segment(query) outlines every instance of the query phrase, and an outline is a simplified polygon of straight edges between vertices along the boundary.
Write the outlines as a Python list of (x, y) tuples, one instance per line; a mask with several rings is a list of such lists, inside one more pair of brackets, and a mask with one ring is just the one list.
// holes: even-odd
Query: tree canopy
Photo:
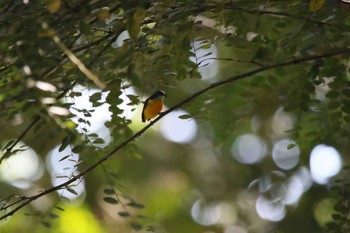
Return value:
[[(345, 0), (226, 0), (190, 1), (90, 0), (5, 0), (0, 2), (0, 147), (0, 228), (7, 232), (122, 232), (147, 231), (176, 233), (181, 232), (218, 232), (231, 233), (262, 232), (348, 232), (349, 199), (348, 156), (350, 149), (350, 83), (349, 66), (350, 3)], [(145, 99), (158, 90), (166, 91), (163, 112), (149, 122), (141, 123), (141, 113)]]

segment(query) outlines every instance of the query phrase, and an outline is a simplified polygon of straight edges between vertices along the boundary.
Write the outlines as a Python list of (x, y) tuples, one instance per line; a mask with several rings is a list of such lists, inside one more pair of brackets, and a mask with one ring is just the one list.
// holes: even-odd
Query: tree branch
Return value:
[(271, 15), (283, 17), (291, 17), (306, 21), (308, 21), (317, 25), (318, 26), (322, 27), (323, 26), (327, 26), (336, 28), (340, 30), (344, 30), (349, 31), (349, 29), (325, 22), (316, 20), (309, 17), (294, 15), (290, 13), (286, 12), (275, 11), (263, 10), (248, 9), (237, 7), (232, 4), (226, 4), (226, 9), (234, 10), (244, 12), (248, 14), (270, 15)]
[(15, 208), (0, 217), (0, 220), (6, 219), (7, 217), (11, 216), (24, 207), (28, 204), (36, 200), (41, 197), (58, 190), (63, 189), (71, 184), (76, 181), (83, 178), (85, 176), (90, 172), (113, 156), (118, 151), (138, 137), (139, 137), (153, 125), (166, 115), (184, 105), (188, 103), (199, 96), (211, 90), (231, 83), (244, 78), (247, 78), (258, 73), (266, 71), (275, 69), (281, 67), (293, 65), (324, 58), (341, 55), (350, 54), (350, 48), (345, 48), (338, 50), (329, 52), (317, 55), (310, 56), (294, 59), (279, 63), (271, 65), (266, 65), (263, 67), (259, 68), (234, 76), (230, 77), (225, 80), (220, 81), (216, 82), (201, 90), (193, 94), (167, 110), (161, 114), (142, 129), (120, 144), (107, 154), (96, 162), (91, 165), (84, 170), (80, 173), (69, 180), (59, 185), (52, 187), (41, 192), (35, 195), (25, 198), (23, 203), (22, 203)]

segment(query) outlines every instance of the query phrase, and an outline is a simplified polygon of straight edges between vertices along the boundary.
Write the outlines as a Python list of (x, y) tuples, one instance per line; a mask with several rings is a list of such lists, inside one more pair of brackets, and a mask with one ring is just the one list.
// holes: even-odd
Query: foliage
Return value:
[[(34, 232), (44, 231), (42, 227), (65, 232), (61, 219), (86, 216), (98, 232), (108, 232), (116, 226), (123, 232), (134, 230), (169, 232), (249, 232), (318, 232), (327, 231), (346, 232), (348, 211), (348, 177), (344, 176), (335, 186), (338, 196), (331, 196), (327, 186), (314, 184), (303, 191), (303, 195), (293, 204), (286, 203), (286, 191), (295, 177), (308, 177), (310, 152), (319, 144), (330, 145), (342, 154), (343, 163), (347, 163), (350, 131), (349, 29), (350, 21), (347, 1), (301, 0), (250, 1), (244, 0), (170, 1), (52, 0), (32, 1), (6, 0), (0, 2), (0, 124), (2, 128), (0, 139), (3, 154), (0, 160), (0, 171), (20, 154), (29, 157), (26, 152), (37, 155), (39, 176), (26, 180), (28, 186), (16, 186), (13, 176), (1, 172), (0, 217), (8, 231), (23, 232), (22, 226), (15, 226), (13, 222), (23, 221), (22, 211), (39, 224), (27, 227)], [(280, 168), (269, 156), (253, 163), (232, 159), (235, 144), (242, 135), (261, 139), (266, 155), (273, 155), (273, 147), (280, 140), (289, 139), (284, 148), (286, 155), (300, 149), (300, 162), (289, 169)], [(195, 139), (185, 144), (170, 142), (151, 129), (181, 108), (187, 111), (179, 116), (182, 122), (194, 121), (198, 129)], [(165, 102), (170, 108), (144, 127), (134, 113), (139, 113), (143, 99), (157, 89), (164, 89), (169, 96)], [(267, 200), (287, 212), (282, 219), (258, 218), (255, 210), (258, 200)], [(318, 214), (316, 210), (328, 198), (337, 203), (333, 208), (325, 208)], [(98, 115), (104, 122), (95, 122), (96, 116), (104, 108), (108, 109), (108, 116)], [(230, 216), (211, 223), (214, 214)], [(283, 119), (277, 130), (272, 123), (274, 118)], [(81, 209), (74, 209), (73, 200), (83, 202)], [(91, 213), (105, 218), (99, 221)], [(77, 221), (76, 229), (82, 229)], [(88, 105), (80, 105), (84, 100)]]

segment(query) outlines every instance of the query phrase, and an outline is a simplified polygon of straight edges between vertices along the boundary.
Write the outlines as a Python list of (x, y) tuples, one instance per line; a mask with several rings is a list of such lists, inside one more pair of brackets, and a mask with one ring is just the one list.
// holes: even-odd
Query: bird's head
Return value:
[(155, 92), (150, 98), (150, 99), (155, 100), (159, 99), (162, 100), (167, 96), (165, 92), (161, 90), (159, 90)]

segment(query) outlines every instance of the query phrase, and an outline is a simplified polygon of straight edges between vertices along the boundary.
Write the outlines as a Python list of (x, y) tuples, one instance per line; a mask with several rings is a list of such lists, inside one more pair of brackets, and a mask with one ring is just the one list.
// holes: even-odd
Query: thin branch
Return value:
[(225, 85), (236, 81), (242, 79), (247, 78), (258, 73), (266, 71), (275, 69), (281, 67), (293, 65), (324, 58), (341, 55), (350, 54), (350, 48), (346, 48), (340, 50), (329, 52), (323, 54), (311, 56), (304, 57), (290, 60), (272, 65), (266, 65), (263, 67), (259, 68), (234, 76), (230, 77), (225, 80), (220, 81), (216, 82), (201, 90), (193, 94), (167, 110), (161, 114), (142, 129), (137, 132), (129, 138), (117, 146), (103, 157), (93, 164), (88, 167), (80, 173), (71, 179), (59, 185), (52, 187), (41, 192), (26, 199), (24, 199), (25, 201), (5, 214), (0, 216), (0, 220), (6, 219), (7, 217), (11, 216), (24, 207), (28, 204), (36, 200), (41, 197), (53, 192), (63, 189), (74, 182), (86, 176), (90, 172), (113, 156), (117, 152), (131, 142), (142, 135), (145, 132), (153, 125), (166, 115), (175, 110), (188, 103), (199, 96), (211, 90)]
[(97, 75), (93, 74), (77, 56), (65, 45), (57, 35), (56, 33), (52, 38), (53, 40), (58, 46), (67, 56), (73, 64), (75, 64), (82, 73), (89, 79), (94, 82), (95, 85), (101, 89), (104, 89), (106, 86), (99, 78)]
[(272, 15), (284, 17), (291, 17), (307, 21), (311, 22), (317, 25), (318, 26), (327, 26), (336, 28), (340, 30), (344, 30), (348, 31), (348, 29), (339, 26), (335, 24), (331, 24), (326, 22), (315, 20), (309, 17), (294, 15), (290, 13), (286, 12), (275, 11), (263, 10), (245, 9), (246, 8), (235, 7), (234, 5), (228, 4), (225, 7), (231, 10), (235, 10), (244, 12), (250, 14), (268, 15)]
[(9, 157), (13, 149), (24, 137), (39, 120), (40, 120), (40, 116), (36, 116), (35, 118), (30, 124), (18, 137), (15, 142), (11, 144), (11, 146), (7, 148), (5, 153), (4, 154), (0, 159), (0, 165), (5, 158)]
[(201, 60), (198, 64), (197, 62), (197, 67), (201, 67), (199, 66), (206, 61), (212, 60), (223, 61), (229, 61), (233, 62), (242, 63), (253, 64), (258, 66), (265, 67), (265, 65), (261, 63), (257, 62), (253, 60), (244, 60), (232, 58), (219, 58), (211, 57), (213, 58), (208, 58)]

